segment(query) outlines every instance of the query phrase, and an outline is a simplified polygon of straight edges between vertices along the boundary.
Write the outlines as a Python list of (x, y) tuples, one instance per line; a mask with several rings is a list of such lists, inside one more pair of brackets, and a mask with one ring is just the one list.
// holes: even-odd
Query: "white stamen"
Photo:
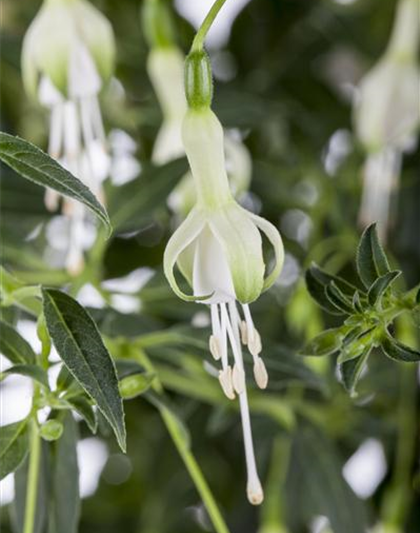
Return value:
[(254, 325), (248, 303), (242, 305), (244, 313), (246, 324), (247, 333), (246, 335), (248, 348), (250, 352), (254, 357), (258, 356), (262, 349), (261, 337), (260, 336)]
[(235, 399), (235, 395), (233, 386), (232, 377), (232, 367), (228, 366), (224, 369), (219, 372), (219, 381), (223, 391), (227, 397), (231, 400)]
[(218, 347), (222, 362), (222, 366), (225, 370), (228, 365), (227, 349), (226, 334), (226, 328), (223, 322), (223, 316), (221, 324), (219, 317), (219, 313), (217, 304), (211, 304), (211, 313), (212, 331), (213, 335), (218, 341)]
[(254, 376), (255, 380), (259, 388), (264, 389), (268, 386), (268, 374), (264, 363), (261, 357), (256, 356), (254, 360), (254, 368), (253, 366)]
[(233, 386), (236, 392), (239, 394), (243, 393), (245, 389), (245, 373), (243, 369), (239, 368), (237, 364), (235, 364), (233, 368), (232, 377)]
[(240, 327), (241, 339), (242, 344), (246, 346), (248, 342), (248, 333), (247, 326), (246, 322), (242, 320), (240, 323)]
[(210, 352), (216, 361), (220, 359), (221, 357), (221, 352), (219, 344), (219, 340), (215, 335), (211, 335), (209, 339), (209, 346)]

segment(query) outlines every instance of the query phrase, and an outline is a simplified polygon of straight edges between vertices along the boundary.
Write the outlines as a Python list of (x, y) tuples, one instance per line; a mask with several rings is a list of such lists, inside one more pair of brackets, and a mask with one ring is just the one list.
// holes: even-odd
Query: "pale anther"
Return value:
[(239, 394), (241, 394), (245, 389), (245, 374), (244, 369), (240, 368), (236, 363), (233, 368), (232, 377), (233, 386), (235, 391)]
[(211, 335), (209, 339), (209, 348), (212, 355), (215, 360), (219, 360), (221, 357), (220, 343), (217, 337), (213, 335)]
[(253, 366), (255, 380), (259, 388), (264, 389), (268, 386), (268, 374), (264, 363), (261, 357), (256, 356), (254, 362), (254, 368)]
[(233, 386), (232, 377), (232, 368), (228, 365), (226, 369), (219, 371), (219, 381), (223, 391), (227, 397), (227, 398), (231, 400), (235, 399), (235, 395)]

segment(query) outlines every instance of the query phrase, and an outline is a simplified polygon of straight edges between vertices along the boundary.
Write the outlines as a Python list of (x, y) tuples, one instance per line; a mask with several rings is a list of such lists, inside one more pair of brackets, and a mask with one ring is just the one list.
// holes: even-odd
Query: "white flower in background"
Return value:
[[(267, 387), (268, 376), (260, 353), (262, 348), (260, 335), (254, 325), (248, 304), (258, 298), (262, 291), (272, 285), (279, 274), (282, 267), (284, 253), (280, 234), (271, 223), (247, 211), (236, 203), (229, 186), (224, 155), (223, 130), (219, 121), (209, 107), (188, 110), (183, 125), (183, 140), (196, 188), (196, 203), (185, 220), (169, 240), (164, 257), (164, 270), (170, 284), (176, 294), (186, 300), (198, 301), (210, 305), (211, 311), (212, 333), (209, 343), (212, 356), (221, 362), (219, 381), (224, 392), (229, 399), (234, 399), (237, 393), (240, 403), (248, 478), (247, 490), (249, 502), (259, 504), (263, 499), (263, 491), (257, 473), (250, 422), (241, 343), (247, 346), (254, 360), (254, 377), (259, 388)], [(267, 276), (260, 231), (268, 238), (275, 251), (275, 265)], [(189, 296), (182, 292), (175, 278), (174, 271), (175, 263), (193, 289), (193, 295)], [(231, 363), (227, 345), (229, 345), (234, 359)], [(237, 301), (242, 311), (243, 320), (238, 309)]]
[[(110, 162), (98, 99), (98, 95), (104, 84), (110, 77), (114, 68), (115, 46), (113, 33), (109, 22), (99, 11), (84, 0), (44, 0), (44, 4), (29, 28), (24, 40), (22, 54), (23, 80), (28, 93), (37, 98), (50, 112), (49, 143), (48, 152), (83, 182), (103, 201), (102, 181), (108, 176)], [(83, 267), (83, 249), (80, 244), (80, 234), (83, 230), (83, 222), (87, 215), (85, 208), (74, 201), (65, 199), (63, 210), (71, 219), (70, 239), (66, 265), (70, 272), (77, 273)], [(53, 211), (58, 207), (59, 194), (49, 189), (46, 194), (46, 206)]]
[[(390, 199), (392, 190), (397, 185), (402, 153), (414, 145), (416, 132), (420, 125), (420, 69), (418, 59), (418, 49), (420, 38), (420, 0), (399, 0), (393, 30), (387, 49), (382, 57), (360, 82), (355, 98), (354, 107), (354, 123), (356, 135), (368, 153), (368, 160), (364, 169), (364, 188), (360, 218), (363, 225), (376, 221), (383, 236), (388, 225)], [(383, 181), (380, 180), (379, 169), (383, 174)]]
[[(181, 131), (183, 119), (187, 110), (187, 104), (184, 89), (184, 54), (174, 45), (162, 47), (156, 46), (151, 49), (147, 65), (149, 76), (156, 93), (164, 118), (163, 122), (154, 145), (152, 160), (156, 165), (162, 165), (185, 154)], [(224, 136), (224, 148), (226, 159), (226, 167), (232, 192), (236, 198), (248, 189), (251, 180), (252, 164), (250, 155), (242, 140), (240, 133), (236, 130), (231, 130)], [(168, 198), (168, 205), (175, 212), (185, 217), (194, 205), (196, 197), (194, 182), (189, 171), (180, 181)]]

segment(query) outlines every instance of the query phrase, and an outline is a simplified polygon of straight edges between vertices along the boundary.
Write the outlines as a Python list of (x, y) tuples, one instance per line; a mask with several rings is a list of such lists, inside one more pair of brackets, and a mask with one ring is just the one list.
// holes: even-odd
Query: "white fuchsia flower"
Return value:
[(356, 134), (368, 152), (378, 151), (388, 146), (404, 150), (411, 140), (420, 124), (420, 69), (418, 59), (418, 48), (420, 37), (420, 24), (419, 20), (420, 4), (419, 0), (400, 0), (398, 5), (392, 34), (386, 51), (377, 63), (362, 79), (356, 93), (354, 113), (354, 119)]
[[(241, 207), (235, 200), (230, 189), (226, 169), (222, 125), (208, 106), (192, 105), (185, 116), (183, 124), (183, 140), (196, 189), (196, 203), (184, 221), (169, 240), (164, 257), (164, 271), (173, 290), (182, 299), (201, 302), (210, 305), (211, 311), (212, 333), (209, 340), (210, 351), (214, 358), (220, 361), (219, 382), (228, 399), (233, 399), (238, 395), (240, 403), (248, 478), (247, 490), (249, 502), (259, 504), (263, 499), (263, 491), (258, 477), (254, 453), (246, 388), (245, 372), (241, 344), (246, 345), (253, 358), (255, 381), (260, 388), (266, 388), (268, 380), (267, 371), (260, 355), (262, 348), (260, 335), (254, 325), (248, 304), (257, 299), (263, 291), (271, 286), (281, 271), (284, 255), (282, 242), (279, 232), (271, 223)], [(275, 252), (275, 262), (271, 272), (267, 274), (263, 253), (261, 232), (267, 237)], [(186, 295), (178, 285), (174, 272), (175, 264), (193, 289), (193, 295)], [(233, 359), (231, 363), (227, 347), (230, 346)], [(242, 310), (243, 318), (241, 318), (237, 302)]]
[(354, 117), (355, 133), (369, 155), (363, 169), (364, 186), (359, 217), (360, 223), (365, 226), (377, 221), (381, 237), (384, 241), (389, 223), (392, 193), (398, 186), (399, 177), (403, 153), (414, 146), (416, 132), (420, 125), (420, 70), (418, 56), (418, 48), (420, 40), (420, 0), (401, 0), (398, 4), (392, 34), (386, 51), (377, 63), (362, 79), (357, 90), (354, 105)]
[[(84, 0), (44, 0), (44, 4), (29, 28), (24, 40), (22, 54), (22, 69), (24, 83), (28, 93), (39, 100), (50, 112), (49, 144), (48, 152), (90, 188), (103, 201), (102, 181), (108, 176), (110, 163), (98, 99), (98, 95), (104, 84), (110, 77), (114, 68), (115, 46), (113, 33), (109, 22), (99, 11)], [(76, 236), (86, 215), (86, 211), (71, 200), (66, 200), (63, 209), (66, 214), (71, 215), (74, 227), (71, 233), (67, 265), (69, 271), (77, 273), (83, 265), (83, 251)], [(58, 207), (59, 194), (49, 189), (46, 194), (46, 206), (53, 211)]]

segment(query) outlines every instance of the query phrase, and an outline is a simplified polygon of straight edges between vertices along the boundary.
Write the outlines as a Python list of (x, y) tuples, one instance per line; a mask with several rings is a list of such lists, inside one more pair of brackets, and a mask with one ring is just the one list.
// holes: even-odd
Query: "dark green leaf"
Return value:
[(414, 349), (404, 344), (389, 336), (386, 336), (382, 342), (381, 346), (385, 354), (392, 359), (401, 362), (420, 362), (420, 351)]
[(35, 362), (36, 356), (28, 342), (24, 339), (21, 336), (12, 326), (0, 320), (0, 352), (14, 364), (24, 364), (28, 363), (30, 364)]
[(127, 231), (139, 229), (150, 222), (154, 212), (160, 206), (165, 206), (169, 194), (188, 169), (187, 160), (184, 158), (170, 162), (160, 167), (150, 167), (143, 170), (141, 176), (137, 179), (116, 189), (110, 199), (109, 209), (112, 222), (116, 229), (123, 231)]
[(378, 278), (372, 285), (369, 289), (368, 294), (368, 301), (371, 306), (375, 306), (380, 300), (382, 296), (388, 288), (400, 275), (402, 271), (395, 270), (397, 271), (392, 271)]
[(341, 344), (341, 336), (339, 327), (333, 329), (329, 329), (323, 332), (317, 336), (308, 343), (303, 350), (301, 350), (302, 355), (311, 356), (325, 356), (330, 355), (335, 352), (340, 348)]
[(96, 434), (98, 423), (96, 413), (91, 403), (88, 398), (82, 395), (77, 396), (69, 397), (64, 396), (64, 398), (71, 406), (84, 420), (92, 433)]
[(122, 402), (119, 392), (115, 365), (102, 340), (95, 324), (84, 308), (69, 296), (57, 290), (51, 289), (43, 289), (44, 312), (49, 333), (60, 356), (69, 370), (84, 389), (94, 400), (114, 430), (116, 436), (121, 448), (125, 451), (125, 441), (126, 437)]
[(331, 314), (336, 315), (341, 315), (344, 314), (333, 305), (326, 295), (325, 290), (325, 284), (320, 281), (314, 272), (314, 268), (310, 267), (305, 274), (305, 279), (308, 291), (314, 300), (326, 311)]
[(383, 249), (379, 241), (376, 228), (376, 224), (371, 224), (364, 232), (359, 243), (356, 259), (357, 270), (361, 280), (367, 289), (376, 281), (376, 279), (387, 274), (390, 270), (387, 258)]
[(346, 314), (353, 314), (353, 309), (351, 301), (345, 296), (335, 283), (336, 282), (332, 282), (327, 286), (325, 288), (325, 292), (327, 297), (334, 306), (341, 311)]
[(348, 297), (352, 297), (355, 291), (357, 290), (355, 286), (349, 283), (344, 279), (338, 276), (333, 275), (326, 272), (319, 267), (316, 263), (312, 263), (310, 267), (311, 272), (316, 279), (325, 287), (333, 282), (339, 288), (342, 293)]
[(352, 301), (353, 309), (354, 307), (355, 311), (361, 314), (365, 311), (364, 310), (361, 300), (359, 291), (356, 291), (353, 296)]
[(342, 363), (339, 368), (340, 368), (341, 379), (345, 389), (349, 392), (351, 396), (355, 396), (355, 389), (358, 381), (365, 366), (366, 361), (370, 353), (370, 348), (367, 348), (363, 353), (356, 358), (351, 359)]
[(328, 518), (331, 530), (336, 533), (365, 533), (367, 529), (366, 519), (362, 503), (355, 495), (343, 477), (343, 462), (339, 456), (333, 442), (321, 431), (311, 426), (305, 426), (299, 430), (295, 436), (292, 451), (293, 464), (291, 466), (289, 473), (296, 492), (289, 493), (289, 502), (294, 507), (299, 504), (299, 516), (308, 522), (316, 515), (322, 515)]
[(49, 386), (47, 373), (43, 369), (36, 365), (28, 364), (18, 364), (9, 368), (1, 373), (2, 377), (9, 374), (17, 374), (28, 377), (39, 382), (41, 384), (48, 388)]
[(28, 451), (28, 438), (27, 421), (26, 419), (19, 422), (7, 425), (2, 427), (0, 433), (0, 479), (2, 479), (10, 473), (15, 471), (18, 468), (25, 458)]
[(56, 161), (50, 157), (39, 148), (25, 140), (0, 131), (0, 159), (23, 177), (32, 181), (39, 185), (53, 189), (62, 194), (77, 200), (87, 206), (105, 225), (110, 233), (111, 231), (111, 225), (106, 211), (87, 187), (78, 179), (65, 169)]
[(69, 412), (64, 421), (64, 430), (61, 438), (51, 445), (52, 489), (52, 498), (48, 533), (77, 533), (80, 512), (79, 483), (79, 472), (77, 460), (76, 446), (78, 441), (78, 436), (77, 425)]
[(366, 330), (362, 329), (358, 334), (358, 328), (355, 328), (354, 337), (351, 341), (348, 336), (343, 343), (343, 348), (337, 360), (338, 365), (350, 360), (357, 358), (368, 349), (372, 348), (376, 339), (376, 325)]

